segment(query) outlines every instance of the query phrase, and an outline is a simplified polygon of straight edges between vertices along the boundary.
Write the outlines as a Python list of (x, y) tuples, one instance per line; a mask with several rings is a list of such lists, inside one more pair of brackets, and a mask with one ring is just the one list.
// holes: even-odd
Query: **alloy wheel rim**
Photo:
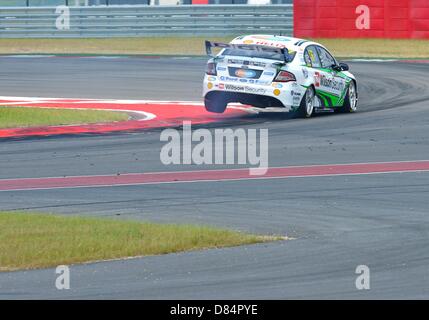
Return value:
[(313, 108), (313, 102), (314, 94), (312, 89), (311, 88), (308, 92), (306, 99), (306, 112), (308, 116), (312, 114)]
[(352, 83), (349, 88), (349, 98), (350, 106), (351, 110), (355, 111), (356, 109), (356, 93), (354, 84)]

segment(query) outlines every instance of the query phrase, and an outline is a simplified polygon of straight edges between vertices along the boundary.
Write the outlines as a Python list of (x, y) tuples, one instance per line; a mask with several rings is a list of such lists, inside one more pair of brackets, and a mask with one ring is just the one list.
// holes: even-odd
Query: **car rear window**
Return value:
[[(230, 49), (225, 49), (221, 54), (221, 55), (228, 56), (237, 56), (255, 58), (259, 58), (284, 61), (284, 57), (280, 54), (272, 52), (264, 52), (253, 50)], [(295, 56), (296, 52), (293, 52), (290, 56), (289, 61), (291, 62)]]

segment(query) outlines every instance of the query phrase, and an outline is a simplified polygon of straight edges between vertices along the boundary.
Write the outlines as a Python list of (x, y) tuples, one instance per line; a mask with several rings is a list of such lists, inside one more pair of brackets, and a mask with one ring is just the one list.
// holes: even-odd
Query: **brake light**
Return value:
[(215, 76), (217, 75), (216, 68), (216, 64), (212, 62), (208, 62), (206, 67), (206, 71), (205, 71), (207, 75), (211, 75)]
[(280, 71), (276, 77), (275, 80), (277, 82), (283, 82), (296, 81), (294, 74), (287, 71)]

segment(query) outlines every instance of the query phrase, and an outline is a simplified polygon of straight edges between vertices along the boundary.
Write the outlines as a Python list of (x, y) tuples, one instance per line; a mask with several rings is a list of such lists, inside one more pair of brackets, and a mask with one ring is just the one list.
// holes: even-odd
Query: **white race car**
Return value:
[[(206, 53), (211, 57), (207, 64), (204, 80), (203, 96), (206, 109), (211, 112), (220, 113), (224, 112), (228, 103), (235, 102), (268, 110), (297, 111), (304, 117), (310, 117), (314, 112), (335, 111), (352, 112), (356, 111), (358, 96), (356, 79), (348, 70), (348, 65), (344, 63), (339, 63), (323, 45), (311, 41), (289, 37), (273, 35), (248, 35), (235, 38), (229, 44), (206, 41)], [(220, 52), (216, 55), (212, 55), (212, 48), (219, 48)]]

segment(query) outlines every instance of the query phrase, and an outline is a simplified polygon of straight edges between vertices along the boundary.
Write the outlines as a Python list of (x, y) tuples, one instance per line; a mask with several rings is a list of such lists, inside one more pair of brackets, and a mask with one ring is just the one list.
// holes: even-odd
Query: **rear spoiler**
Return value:
[(266, 52), (278, 54), (282, 57), (284, 62), (287, 63), (292, 61), (294, 56), (294, 52), (290, 52), (285, 48), (279, 48), (267, 46), (250, 44), (229, 44), (218, 42), (213, 42), (206, 40), (205, 42), (206, 52), (208, 56), (213, 57), (212, 48), (230, 49), (251, 50), (259, 52)]

